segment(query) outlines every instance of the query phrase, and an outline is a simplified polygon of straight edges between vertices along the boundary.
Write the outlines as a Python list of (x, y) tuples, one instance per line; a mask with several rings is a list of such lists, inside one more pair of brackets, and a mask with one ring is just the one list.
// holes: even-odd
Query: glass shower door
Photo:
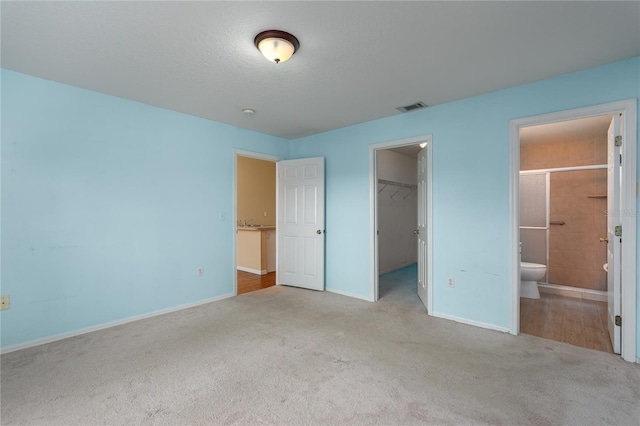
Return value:
[[(521, 174), (520, 179), (520, 231), (521, 253), (521, 261), (548, 265), (549, 212), (549, 173)], [(545, 276), (545, 281), (548, 282), (548, 276)]]

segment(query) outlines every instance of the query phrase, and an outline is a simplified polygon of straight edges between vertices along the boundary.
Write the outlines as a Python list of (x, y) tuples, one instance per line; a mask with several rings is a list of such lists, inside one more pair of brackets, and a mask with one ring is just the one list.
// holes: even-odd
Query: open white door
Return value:
[(316, 290), (324, 290), (324, 247), (325, 243), (324, 212), (324, 157), (281, 161), (277, 163), (277, 265), (276, 282), (281, 284)]
[(427, 287), (428, 283), (428, 273), (427, 269), (428, 265), (427, 258), (428, 254), (427, 235), (427, 162), (426, 149), (422, 149), (418, 155), (418, 163), (417, 167), (418, 171), (417, 180), (417, 196), (418, 208), (417, 217), (418, 219), (417, 228), (414, 232), (417, 234), (418, 254), (418, 294), (424, 305), (428, 308), (428, 291)]
[(607, 205), (607, 260), (608, 264), (607, 281), (608, 303), (608, 328), (614, 353), (619, 354), (621, 350), (621, 327), (616, 324), (616, 318), (620, 318), (621, 312), (621, 256), (621, 199), (620, 195), (621, 159), (620, 146), (616, 146), (616, 137), (620, 136), (620, 124), (621, 116), (615, 113), (608, 130), (608, 175), (607, 180), (608, 184)]

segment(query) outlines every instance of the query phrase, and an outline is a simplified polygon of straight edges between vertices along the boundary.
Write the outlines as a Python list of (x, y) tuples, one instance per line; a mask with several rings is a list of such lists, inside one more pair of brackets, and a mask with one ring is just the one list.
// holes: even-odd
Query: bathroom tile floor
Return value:
[(523, 333), (567, 343), (574, 345), (606, 352), (613, 353), (607, 326), (607, 303), (567, 297), (541, 292), (541, 299), (520, 298), (520, 331)]

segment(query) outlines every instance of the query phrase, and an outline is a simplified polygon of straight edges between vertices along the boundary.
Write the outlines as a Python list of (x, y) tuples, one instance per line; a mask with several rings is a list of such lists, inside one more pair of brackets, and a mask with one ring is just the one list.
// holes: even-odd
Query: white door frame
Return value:
[(637, 289), (636, 260), (636, 232), (637, 210), (636, 202), (637, 136), (637, 99), (621, 101), (523, 118), (510, 121), (510, 232), (511, 236), (510, 253), (510, 288), (511, 292), (510, 333), (515, 335), (519, 334), (520, 300), (519, 227), (519, 211), (520, 128), (530, 126), (616, 113), (623, 113), (623, 126), (622, 130), (623, 140), (622, 149), (623, 164), (621, 198), (621, 218), (624, 238), (622, 238), (622, 278), (621, 291), (623, 295), (621, 306), (623, 319), (621, 356), (625, 361), (636, 362)]
[(378, 178), (376, 155), (377, 151), (391, 148), (426, 143), (425, 149), (427, 156), (427, 206), (426, 210), (427, 218), (427, 292), (428, 296), (427, 313), (432, 316), (433, 308), (433, 217), (432, 211), (433, 163), (432, 134), (373, 144), (369, 146), (370, 204), (370, 249), (371, 281), (369, 300), (374, 302), (378, 300), (379, 295), (378, 262), (378, 240), (377, 236), (378, 222), (377, 212), (378, 198), (377, 184)]
[[(281, 158), (267, 154), (260, 153), (238, 149), (233, 149), (232, 183), (232, 213), (233, 221), (231, 222), (233, 239), (232, 246), (232, 257), (233, 261), (232, 263), (233, 271), (232, 275), (233, 279), (233, 295), (237, 296), (238, 285), (237, 280), (237, 225), (238, 221), (237, 214), (237, 164), (239, 156), (269, 161), (276, 163), (281, 160)], [(278, 230), (276, 227), (276, 239)]]

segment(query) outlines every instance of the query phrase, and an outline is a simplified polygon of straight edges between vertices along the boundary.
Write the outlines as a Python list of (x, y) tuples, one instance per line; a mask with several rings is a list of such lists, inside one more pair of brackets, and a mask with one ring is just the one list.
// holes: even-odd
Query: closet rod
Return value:
[(378, 179), (378, 183), (380, 184), (396, 186), (404, 187), (414, 189), (418, 188), (417, 187), (417, 185), (413, 184), (409, 184), (392, 181), (382, 179)]

